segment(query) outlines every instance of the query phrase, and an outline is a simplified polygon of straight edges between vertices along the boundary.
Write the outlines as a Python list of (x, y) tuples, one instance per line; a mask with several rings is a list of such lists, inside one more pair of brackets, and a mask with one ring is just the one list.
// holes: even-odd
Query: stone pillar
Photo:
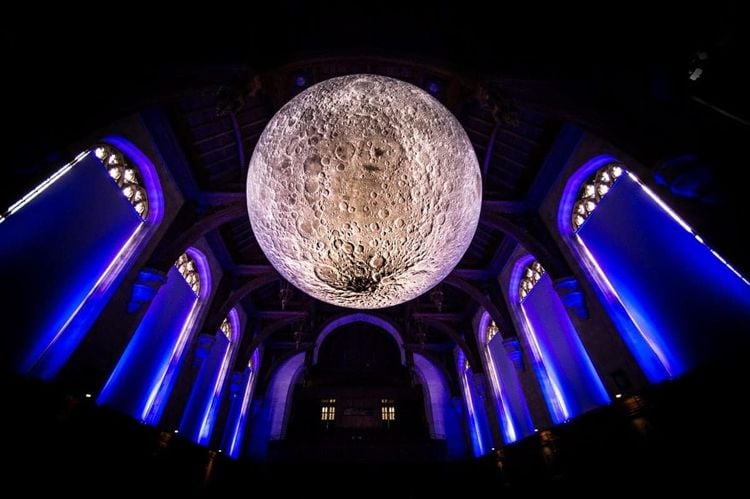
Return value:
[(152, 268), (143, 268), (138, 274), (136, 281), (133, 285), (130, 299), (128, 303), (127, 312), (133, 314), (146, 309), (153, 299), (160, 288), (166, 282), (167, 276), (165, 272)]
[(584, 294), (579, 282), (574, 276), (568, 276), (553, 280), (553, 286), (567, 310), (579, 319), (583, 320), (588, 319), (589, 315), (588, 310), (586, 306)]

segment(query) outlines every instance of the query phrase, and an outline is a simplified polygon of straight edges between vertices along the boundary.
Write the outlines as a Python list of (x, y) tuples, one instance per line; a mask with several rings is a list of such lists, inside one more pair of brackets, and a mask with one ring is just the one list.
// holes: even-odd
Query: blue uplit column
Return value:
[(633, 175), (624, 173), (614, 184), (577, 232), (571, 236), (573, 246), (581, 251), (582, 261), (597, 284), (605, 305), (620, 330), (621, 335), (650, 381), (656, 382), (678, 376), (699, 365), (733, 355), (750, 345), (750, 338), (747, 334), (750, 317), (750, 284), (660, 199)]
[(189, 341), (199, 309), (199, 300), (174, 265), (167, 274), (167, 281), (157, 292), (99, 397), (98, 403), (114, 407), (147, 424), (156, 424), (160, 418), (182, 359), (185, 346)]
[[(490, 428), (500, 430), (499, 440), (493, 432), (495, 439), (495, 447), (514, 442), (533, 432), (533, 426), (517, 369), (504, 345), (511, 340), (502, 338), (503, 332), (498, 331), (490, 338), (490, 334), (492, 320), (489, 314), (485, 312), (479, 320), (477, 339), (479, 344), (484, 346), (480, 349), (488, 381), (486, 385), (488, 390), (486, 401), (491, 402), (487, 412), (491, 415), (493, 423)], [(521, 354), (520, 347), (516, 353)], [(519, 345), (516, 339), (515, 344)]]
[(199, 338), (195, 356), (198, 372), (179, 427), (180, 433), (190, 440), (201, 445), (208, 445), (215, 417), (216, 406), (220, 401), (215, 399), (222, 390), (225, 377), (224, 366), (231, 345), (226, 337), (219, 332), (215, 335), (202, 334)]
[(534, 362), (534, 368), (554, 423), (561, 423), (584, 412), (609, 403), (610, 399), (594, 366), (582, 343), (566, 308), (553, 286), (551, 278), (545, 273), (518, 307), (525, 325), (524, 334)]
[[(499, 419), (503, 432), (503, 441), (508, 444), (532, 434), (534, 428), (520, 381), (517, 365), (522, 365), (520, 361), (520, 346), (517, 339), (511, 338), (503, 340), (498, 333), (487, 345), (486, 355), (490, 377), (494, 390)], [(512, 352), (519, 358), (514, 362), (505, 348), (506, 344), (515, 345), (519, 349)]]

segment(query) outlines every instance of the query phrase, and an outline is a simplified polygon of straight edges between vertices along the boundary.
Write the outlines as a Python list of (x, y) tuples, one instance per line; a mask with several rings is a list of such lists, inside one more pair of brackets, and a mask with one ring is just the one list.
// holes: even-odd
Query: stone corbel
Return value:
[(589, 315), (586, 305), (584, 294), (579, 282), (575, 277), (570, 276), (558, 279), (554, 281), (554, 287), (566, 308), (575, 314), (579, 319), (588, 319)]
[(521, 347), (520, 340), (516, 337), (510, 337), (503, 340), (503, 345), (508, 356), (517, 370), (520, 371), (524, 371), (525, 369)]
[(148, 306), (151, 302), (160, 288), (166, 282), (167, 276), (165, 272), (152, 268), (144, 268), (138, 273), (138, 277), (133, 285), (130, 299), (128, 303), (127, 312), (132, 315), (142, 309), (144, 305)]

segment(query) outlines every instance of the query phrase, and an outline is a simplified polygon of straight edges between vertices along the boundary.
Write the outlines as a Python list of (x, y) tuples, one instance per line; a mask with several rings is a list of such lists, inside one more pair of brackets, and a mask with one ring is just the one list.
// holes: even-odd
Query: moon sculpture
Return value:
[(282, 107), (267, 125), (252, 155), (247, 178), (248, 211), (254, 234), (262, 250), (279, 273), (296, 287), (322, 301), (350, 308), (373, 309), (396, 305), (419, 296), (440, 282), (458, 263), (471, 242), (477, 226), (481, 207), (482, 183), (477, 159), (468, 137), (456, 118), (438, 101), (416, 86), (391, 78), (364, 74), (332, 78), (306, 89)]

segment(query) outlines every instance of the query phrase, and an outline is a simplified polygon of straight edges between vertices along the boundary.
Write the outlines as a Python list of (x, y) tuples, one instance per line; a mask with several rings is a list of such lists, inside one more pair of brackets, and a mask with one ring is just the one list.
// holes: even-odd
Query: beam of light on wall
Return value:
[[(91, 151), (83, 152), (12, 206), (0, 220), (14, 248), (1, 250), (6, 261), (5, 251), (11, 251), (12, 267), (26, 269), (25, 287), (36, 291), (32, 297), (21, 288), (9, 305), (9, 310), (26, 317), (26, 337), (20, 342), (26, 345), (14, 352), (16, 370), (47, 380), (54, 378), (69, 359), (113, 295), (130, 264), (161, 221), (163, 196), (155, 167), (141, 151), (127, 140), (113, 136), (104, 140), (122, 151), (143, 174), (146, 192), (157, 208), (144, 222), (122, 195), (106, 169)], [(33, 307), (34, 320), (29, 321), (29, 306)], [(34, 281), (41, 277), (44, 282), (41, 286)], [(28, 271), (29, 263), (39, 271)], [(37, 223), (44, 220), (45, 227), (41, 228)], [(5, 318), (13, 323), (12, 313)], [(50, 254), (49, 247), (56, 250)]]
[(247, 421), (248, 411), (255, 387), (256, 374), (260, 366), (260, 355), (254, 354), (253, 359), (250, 366), (246, 369), (245, 380), (242, 391), (238, 417), (236, 418), (232, 427), (228, 455), (234, 459), (239, 458)]
[(200, 297), (196, 295), (174, 266), (168, 271), (166, 283), (160, 288), (146, 312), (97, 400), (99, 404), (112, 406), (147, 424), (157, 424), (165, 407), (184, 356), (185, 347), (192, 335), (203, 304), (207, 301), (211, 288), (209, 264), (203, 254), (191, 248), (187, 252), (196, 264), (201, 280)]
[[(504, 412), (512, 422), (516, 440), (533, 434), (534, 425), (529, 410), (525, 394), (519, 378), (517, 368), (506, 347), (506, 340), (498, 334), (487, 345), (486, 354), (492, 362), (487, 364), (495, 371), (496, 380), (499, 384), (502, 396), (501, 401), (504, 405)], [(512, 339), (517, 344), (518, 339)], [(520, 354), (520, 350), (515, 353)]]
[(690, 226), (635, 175), (630, 172), (617, 180), (594, 212), (574, 235), (568, 235), (572, 247), (597, 285), (597, 290), (626, 344), (651, 383), (679, 376), (702, 363), (715, 361), (748, 345), (746, 325), (750, 319), (750, 287), (747, 280), (699, 236)]
[(467, 422), (473, 451), (475, 458), (485, 454), (484, 437), (479, 419), (479, 415), (476, 410), (474, 389), (469, 378), (470, 374), (470, 369), (466, 361), (464, 354), (459, 350), (456, 356), (456, 366), (459, 376), (465, 403), (467, 410)]
[(628, 172), (629, 177), (640, 186), (647, 195), (678, 224), (689, 233), (700, 243), (708, 248), (711, 253), (733, 273), (742, 280), (745, 284), (750, 285), (750, 282), (727, 262), (720, 254), (706, 244), (702, 237), (700, 237), (692, 227), (688, 224), (673, 210), (665, 203), (650, 189), (644, 184), (633, 173)]
[(166, 358), (166, 362), (161, 365), (145, 405), (141, 414), (141, 419), (144, 423), (155, 425), (158, 421), (163, 411), (167, 396), (171, 389), (177, 369), (192, 329), (198, 311), (199, 303), (196, 298), (191, 307), (190, 311), (185, 321), (172, 350)]
[(35, 376), (48, 381), (54, 378), (62, 368), (80, 343), (91, 325), (101, 312), (112, 290), (111, 286), (129, 262), (129, 258), (140, 239), (145, 225), (141, 222), (120, 249), (86, 295), (78, 302), (78, 306), (74, 309), (34, 363), (28, 370)]
[(246, 376), (246, 381), (244, 384), (241, 396), (240, 416), (235, 422), (230, 442), (228, 456), (235, 458), (239, 458), (240, 444), (242, 435), (241, 428), (246, 421), (247, 412), (252, 396), (253, 387), (255, 376), (252, 370), (248, 369)]
[(502, 417), (503, 421), (502, 429), (505, 442), (510, 443), (515, 442), (517, 438), (516, 428), (509, 410), (509, 404), (505, 397), (504, 391), (500, 382), (498, 375), (498, 371), (488, 347), (483, 348), (485, 358), (489, 368), (489, 373), (492, 386)]
[[(180, 433), (193, 442), (202, 445), (210, 436), (206, 428), (210, 414), (214, 388), (220, 376), (225, 359), (230, 347), (230, 343), (224, 334), (220, 331), (212, 335), (202, 335), (195, 344), (195, 360), (193, 366), (197, 371), (197, 375), (193, 381), (188, 400), (183, 412), (179, 427)], [(206, 431), (205, 441), (200, 437)]]
[(197, 298), (193, 304), (180, 332), (177, 341), (169, 355), (166, 363), (162, 365), (157, 377), (157, 381), (152, 390), (142, 414), (142, 420), (148, 424), (156, 424), (160, 417), (168, 394), (171, 390), (177, 370), (177, 368), (181, 361), (187, 343), (198, 315), (199, 301)]
[(553, 420), (557, 424), (564, 422), (569, 418), (570, 412), (567, 407), (558, 380), (553, 377), (548, 371), (544, 363), (544, 359), (541, 348), (537, 339), (531, 322), (523, 305), (519, 306), (522, 316), (522, 320), (526, 334), (526, 338), (531, 350), (535, 373), (541, 385), (545, 400)]
[[(232, 331), (232, 339), (228, 344), (224, 353), (219, 371), (214, 382), (209, 403), (204, 413), (202, 420), (198, 443), (202, 445), (207, 445), (209, 441), (216, 419), (218, 409), (221, 403), (223, 393), (227, 374), (231, 363), (234, 357), (234, 351), (236, 350), (238, 334), (240, 327), (239, 317), (237, 311), (233, 307), (228, 316)], [(220, 330), (216, 335), (222, 335)]]
[(76, 161), (61, 171), (22, 202), (16, 203), (13, 214), (0, 227), (0, 257), (5, 265), (0, 271), (3, 282), (14, 283), (14, 293), (4, 298), (2, 315), (9, 327), (23, 329), (23, 335), (9, 335), (4, 338), (0, 357), (7, 358), (12, 369), (18, 372), (50, 380), (68, 360), (115, 290), (114, 279), (119, 277), (134, 253), (134, 242), (143, 235), (143, 224), (94, 154), (81, 154)]
[[(660, 348), (655, 348), (656, 344), (636, 322), (604, 271), (580, 235), (590, 223), (601, 215), (604, 210), (598, 208), (591, 216), (587, 217), (582, 226), (575, 230), (571, 223), (571, 214), (582, 185), (596, 172), (610, 164), (621, 164), (616, 158), (604, 153), (589, 160), (570, 177), (563, 191), (558, 214), (558, 229), (584, 269), (596, 285), (595, 289), (608, 314), (615, 324), (623, 340), (630, 350), (649, 381), (653, 383), (660, 382), (672, 377), (674, 369), (668, 361), (666, 353)], [(616, 190), (627, 176), (622, 174), (607, 193), (601, 203), (606, 206), (607, 200), (612, 190)]]
[[(641, 329), (626, 307), (622, 307), (622, 311), (628, 318), (634, 327), (622, 327), (622, 336), (628, 347), (638, 360), (648, 379), (652, 382), (658, 382), (675, 375), (666, 354), (655, 340)], [(602, 285), (602, 292), (622, 304), (621, 299), (581, 237), (576, 234), (576, 239), (585, 255), (599, 277)], [(656, 355), (656, 363), (652, 357)]]
[(176, 362), (174, 355), (179, 349), (180, 339), (189, 333), (189, 324), (197, 309), (197, 300), (195, 294), (174, 266), (168, 272), (166, 282), (159, 290), (145, 313), (98, 398), (97, 403), (114, 407), (141, 421), (147, 421), (161, 388), (170, 364)]
[(90, 153), (90, 151), (84, 151), (74, 158), (74, 160), (62, 167), (15, 203), (8, 208), (4, 214), (0, 215), (0, 223), (4, 222), (7, 218), (20, 210), (35, 198), (72, 169), (75, 165), (87, 157)]
[(478, 457), (484, 454), (484, 446), (480, 427), (474, 404), (474, 399), (471, 388), (465, 371), (461, 376), (461, 380), (467, 407), (471, 438), (475, 457)]
[(569, 315), (554, 287), (550, 276), (545, 272), (520, 305), (524, 320), (529, 324), (530, 342), (534, 355), (538, 355), (549, 377), (554, 397), (560, 405), (560, 416), (567, 419), (609, 403), (610, 399)]
[(496, 405), (502, 418), (501, 427), (505, 443), (512, 443), (518, 439), (518, 434), (511, 410), (510, 401), (507, 399), (503, 385), (500, 378), (498, 367), (495, 363), (490, 350), (490, 341), (496, 340), (502, 342), (502, 333), (496, 334), (494, 339), (488, 341), (487, 332), (491, 319), (488, 313), (484, 312), (479, 322), (479, 330), (477, 336), (480, 345), (485, 345), (481, 349), (485, 362), (488, 367), (490, 381)]
[(248, 365), (246, 382), (244, 386), (244, 390), (237, 420), (232, 433), (231, 446), (231, 456), (237, 458), (239, 456), (247, 424), (248, 412), (252, 399), (257, 377), (257, 373), (260, 371), (262, 352), (259, 346), (253, 354)]

